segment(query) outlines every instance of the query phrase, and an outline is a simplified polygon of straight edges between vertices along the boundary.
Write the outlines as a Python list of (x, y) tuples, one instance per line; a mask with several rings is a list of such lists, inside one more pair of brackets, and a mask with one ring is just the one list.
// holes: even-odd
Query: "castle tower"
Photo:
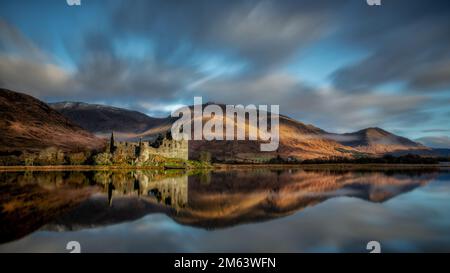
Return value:
[(110, 152), (111, 154), (114, 153), (115, 149), (115, 144), (113, 132), (111, 133), (110, 144)]
[(142, 155), (143, 149), (143, 145), (142, 138), (140, 138), (138, 147), (136, 153), (135, 151), (135, 156), (138, 157), (140, 157)]

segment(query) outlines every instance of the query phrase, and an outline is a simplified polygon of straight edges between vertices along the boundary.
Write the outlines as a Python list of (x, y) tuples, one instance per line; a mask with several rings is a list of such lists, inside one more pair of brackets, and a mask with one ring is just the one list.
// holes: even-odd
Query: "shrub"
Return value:
[(19, 157), (14, 155), (10, 155), (12, 156), (0, 156), (0, 166), (17, 166), (21, 164), (21, 161)]
[(202, 151), (200, 152), (199, 161), (209, 163), (211, 162), (211, 153), (207, 151)]
[(40, 152), (38, 156), (38, 160), (39, 164), (44, 165), (62, 165), (65, 163), (65, 159), (64, 154), (62, 151), (55, 147), (51, 147), (45, 149)]
[(335, 157), (325, 158), (311, 159), (302, 161), (302, 164), (338, 164), (342, 163), (351, 164), (438, 164), (439, 162), (438, 158), (428, 157), (423, 157), (418, 155), (410, 154), (399, 156), (386, 155), (382, 157), (365, 157), (351, 158)]
[(37, 155), (30, 153), (23, 153), (22, 157), (22, 161), (25, 166), (33, 166), (37, 160)]
[(112, 155), (112, 159), (111, 160), (113, 164), (126, 164), (128, 159), (126, 153), (122, 151), (118, 150)]
[(109, 153), (99, 153), (101, 154), (97, 154), (94, 158), (94, 161), (95, 165), (110, 165), (112, 164), (111, 159), (112, 159), (112, 155)]
[(88, 158), (88, 157), (85, 153), (81, 152), (77, 153), (73, 153), (68, 155), (68, 162), (72, 165), (81, 165), (85, 164)]

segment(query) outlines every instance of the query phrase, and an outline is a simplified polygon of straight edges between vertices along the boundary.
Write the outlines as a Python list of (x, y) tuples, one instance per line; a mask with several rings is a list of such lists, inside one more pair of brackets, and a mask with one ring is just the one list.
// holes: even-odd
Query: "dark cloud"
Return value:
[(446, 1), (427, 2), (423, 1), (393, 1), (384, 3), (382, 8), (378, 11), (358, 13), (357, 17), (361, 19), (356, 26), (345, 28), (343, 37), (355, 45), (364, 47), (369, 53), (368, 57), (354, 64), (341, 68), (332, 75), (335, 84), (338, 88), (349, 91), (356, 91), (371, 90), (383, 84), (401, 82), (406, 84), (408, 90), (448, 90), (450, 86), (450, 46), (450, 29), (447, 24), (450, 16), (450, 4)]
[[(251, 1), (118, 1), (115, 11), (110, 15), (108, 27), (99, 31), (86, 31), (80, 42), (66, 41), (66, 49), (71, 56), (79, 56), (75, 61), (75, 70), (69, 73), (59, 66), (60, 74), (65, 74), (63, 79), (54, 84), (55, 78), (44, 71), (38, 71), (38, 65), (28, 59), (22, 61), (22, 66), (15, 65), (11, 66), (11, 62), (4, 62), (5, 69), (12, 71), (22, 70), (26, 65), (25, 74), (30, 75), (24, 83), (20, 74), (3, 73), (2, 82), (6, 81), (8, 87), (25, 90), (43, 98), (60, 99), (95, 100), (107, 98), (117, 100), (126, 99), (167, 101), (180, 100), (193, 97), (184, 90), (210, 76), (202, 72), (201, 62), (196, 58), (222, 56), (230, 63), (239, 62), (247, 65), (246, 74), (260, 74), (262, 81), (268, 71), (272, 71), (285, 62), (299, 50), (325, 34), (326, 24), (332, 17), (337, 4), (322, 6), (315, 1), (302, 1)], [(115, 42), (131, 38), (144, 36), (151, 44), (152, 49), (151, 56), (147, 55), (136, 60), (121, 56), (114, 46)], [(16, 40), (10, 38), (13, 49), (23, 47)], [(20, 33), (17, 29), (10, 27), (10, 33)]]
[(247, 61), (253, 70), (265, 69), (284, 62), (297, 51), (324, 35), (328, 30), (335, 13), (345, 2), (327, 1), (325, 6), (319, 1), (299, 1), (295, 0), (277, 1), (216, 1), (198, 0), (194, 2), (190, 1), (135, 1), (125, 1), (115, 15), (114, 25), (116, 30), (124, 32), (131, 32), (155, 36), (158, 41), (157, 47), (158, 57), (167, 58), (178, 50), (180, 46), (188, 47), (191, 52), (202, 49), (227, 54), (231, 58), (238, 58)]
[[(346, 1), (283, 0), (277, 1), (248, 1), (244, 0), (214, 1), (128, 0), (112, 2), (102, 15), (106, 23), (100, 28), (95, 21), (83, 27), (80, 36), (61, 38), (60, 42), (73, 61), (73, 67), (69, 68), (59, 63), (52, 48), (41, 48), (17, 27), (0, 20), (0, 84), (4, 87), (26, 92), (46, 100), (78, 100), (90, 102), (101, 102), (130, 107), (149, 113), (161, 114), (169, 108), (163, 106), (181, 103), (192, 103), (193, 95), (202, 95), (205, 100), (236, 104), (279, 104), (283, 113), (330, 130), (349, 131), (366, 127), (380, 126), (399, 130), (438, 120), (433, 109), (447, 107), (448, 99), (437, 98), (432, 91), (441, 90), (440, 96), (450, 90), (450, 30), (448, 23), (450, 8), (446, 1), (383, 1), (382, 7), (369, 7), (364, 0)], [(330, 46), (349, 47), (349, 54), (341, 57), (353, 61), (353, 50), (362, 52), (363, 58), (334, 72), (331, 76), (332, 81), (323, 86), (307, 84), (308, 79), (287, 72), (285, 66), (325, 41), (332, 41)], [(379, 93), (376, 89), (385, 84), (401, 82), (405, 89), (392, 93)], [(448, 117), (441, 118), (443, 122), (448, 121)]]
[(443, 56), (445, 59), (437, 63), (433, 63), (434, 66), (429, 65), (428, 69), (420, 72), (414, 77), (410, 83), (410, 87), (422, 90), (432, 89), (441, 90), (448, 90), (450, 86), (450, 57), (447, 51), (447, 58)]
[(403, 94), (356, 93), (350, 96), (346, 93), (332, 87), (317, 87), (309, 85), (288, 74), (279, 74), (269, 73), (265, 75), (250, 76), (228, 79), (214, 79), (204, 83), (196, 94), (202, 96), (207, 100), (218, 101), (231, 104), (279, 104), (281, 112), (295, 118), (315, 124), (319, 124), (323, 128), (334, 131), (346, 132), (369, 127), (375, 127), (382, 124), (388, 128), (410, 127), (419, 123), (426, 123), (433, 119), (434, 114), (423, 110), (430, 106), (438, 106), (442, 103), (423, 95), (411, 94), (407, 95)]
[(70, 71), (55, 62), (51, 55), (39, 48), (16, 28), (3, 21), (0, 21), (0, 46), (3, 51), (0, 55), (0, 83), (2, 87), (24, 92), (46, 100), (74, 100), (124, 102), (147, 100), (160, 101), (170, 101), (175, 99), (185, 86), (199, 77), (195, 72), (184, 67), (166, 63), (147, 58), (134, 60), (119, 55), (114, 48), (114, 35), (97, 32), (89, 32), (84, 37), (81, 46), (67, 49), (78, 52), (74, 53), (81, 56), (77, 62), (75, 71)]
[(136, 100), (146, 99), (163, 100), (169, 101), (175, 99), (177, 93), (182, 91), (184, 86), (198, 77), (191, 71), (182, 66), (171, 65), (167, 63), (148, 58), (136, 59), (130, 59), (119, 55), (113, 47), (114, 41), (110, 36), (106, 36), (100, 33), (90, 34), (85, 39), (85, 43), (83, 49), (84, 53), (79, 63), (77, 72), (74, 76), (75, 82), (79, 85), (83, 95), (88, 95), (92, 98), (100, 99), (106, 95), (119, 99), (133, 98)]

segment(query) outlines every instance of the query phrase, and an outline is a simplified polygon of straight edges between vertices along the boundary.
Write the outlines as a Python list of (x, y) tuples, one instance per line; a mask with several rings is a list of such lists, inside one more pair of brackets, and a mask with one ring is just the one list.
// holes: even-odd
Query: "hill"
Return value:
[(126, 139), (135, 134), (138, 134), (167, 122), (167, 119), (150, 117), (142, 113), (121, 108), (103, 105), (83, 103), (84, 102), (59, 102), (49, 104), (52, 108), (56, 110), (66, 117), (86, 130), (99, 136), (103, 136), (109, 134), (113, 131), (120, 138)]
[(401, 151), (429, 150), (429, 148), (421, 144), (397, 135), (377, 127), (372, 128), (367, 128), (356, 132), (341, 134), (330, 134), (330, 138), (335, 139), (343, 145), (354, 148), (363, 153), (374, 154), (383, 154)]
[[(356, 132), (343, 134), (330, 133), (322, 129), (301, 122), (286, 116), (279, 115), (280, 141), (279, 149), (274, 152), (260, 152), (261, 141), (191, 141), (189, 145), (192, 158), (199, 158), (201, 151), (209, 151), (213, 157), (219, 161), (240, 162), (261, 162), (275, 157), (292, 158), (299, 160), (328, 157), (351, 157), (357, 155), (371, 155), (378, 156), (388, 153), (413, 151), (413, 152), (430, 150), (427, 147), (403, 137), (394, 134), (379, 128), (368, 128)], [(69, 119), (97, 135), (105, 136), (114, 130), (116, 138), (120, 140), (135, 141), (139, 139), (152, 140), (159, 134), (163, 134), (171, 129), (172, 123), (177, 119), (169, 117), (160, 119), (151, 117), (141, 113), (124, 109), (92, 104), (67, 102), (51, 104), (53, 108), (59, 111)], [(212, 118), (204, 118), (204, 123)], [(245, 125), (248, 131), (248, 120)], [(222, 105), (222, 110), (226, 107)]]
[(56, 147), (66, 151), (85, 149), (96, 149), (100, 147), (104, 144), (103, 140), (96, 137), (94, 135), (75, 124), (45, 103), (31, 96), (5, 89), (0, 89), (0, 152), (5, 153), (10, 153), (28, 151), (36, 151), (50, 147)]

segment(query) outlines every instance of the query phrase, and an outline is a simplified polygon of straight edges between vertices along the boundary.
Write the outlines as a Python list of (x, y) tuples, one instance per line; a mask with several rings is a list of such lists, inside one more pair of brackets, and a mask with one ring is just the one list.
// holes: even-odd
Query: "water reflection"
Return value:
[(4, 243), (16, 240), (37, 230), (56, 231), (60, 232), (105, 227), (113, 224), (130, 222), (151, 214), (162, 213), (168, 216), (180, 224), (210, 230), (221, 229), (247, 223), (257, 223), (287, 216), (337, 197), (353, 197), (375, 203), (382, 203), (397, 196), (428, 184), (440, 174), (436, 171), (422, 172), (407, 171), (383, 172), (362, 172), (283, 170), (256, 169), (258, 170), (220, 171), (205, 173), (188, 173), (177, 171), (139, 171), (59, 172), (36, 172), (0, 173), (1, 234), (0, 242)]

